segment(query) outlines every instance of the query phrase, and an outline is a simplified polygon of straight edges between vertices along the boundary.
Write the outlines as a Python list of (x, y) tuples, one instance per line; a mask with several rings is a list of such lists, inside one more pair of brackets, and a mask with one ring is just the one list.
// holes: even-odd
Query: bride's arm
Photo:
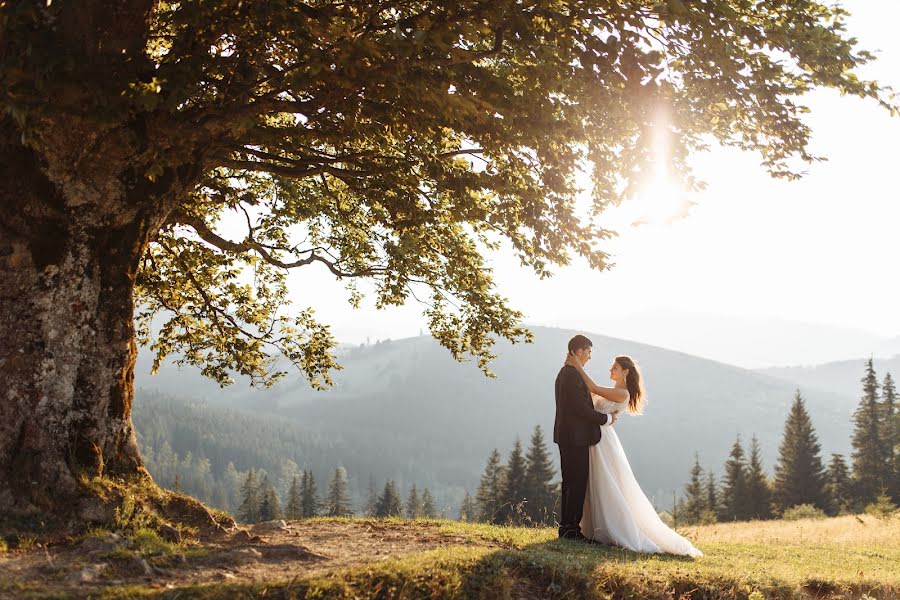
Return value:
[(619, 388), (609, 388), (596, 385), (584, 369), (578, 360), (570, 354), (566, 361), (566, 364), (575, 367), (581, 377), (591, 393), (596, 394), (610, 401), (620, 403), (625, 402), (628, 398), (628, 392)]

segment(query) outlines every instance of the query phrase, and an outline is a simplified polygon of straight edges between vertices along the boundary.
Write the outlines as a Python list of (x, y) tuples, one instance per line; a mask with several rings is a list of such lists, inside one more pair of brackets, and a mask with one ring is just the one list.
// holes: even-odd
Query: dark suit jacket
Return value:
[(595, 411), (591, 397), (587, 387), (576, 369), (567, 365), (562, 367), (555, 381), (556, 413), (553, 438), (555, 444), (573, 446), (590, 446), (599, 442), (601, 438), (600, 426), (606, 424), (609, 419), (608, 415)]

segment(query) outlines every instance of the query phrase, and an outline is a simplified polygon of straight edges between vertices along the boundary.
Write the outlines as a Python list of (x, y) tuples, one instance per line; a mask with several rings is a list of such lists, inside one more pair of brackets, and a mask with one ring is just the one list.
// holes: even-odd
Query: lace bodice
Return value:
[(594, 408), (600, 412), (607, 414), (622, 413), (627, 407), (627, 402), (618, 403), (606, 399), (601, 396), (595, 394), (591, 394)]

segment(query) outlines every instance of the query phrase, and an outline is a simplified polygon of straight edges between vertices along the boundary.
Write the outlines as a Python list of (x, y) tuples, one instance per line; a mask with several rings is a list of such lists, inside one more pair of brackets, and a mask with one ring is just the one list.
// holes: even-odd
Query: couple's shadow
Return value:
[[(630, 551), (621, 547), (554, 538), (550, 540), (498, 549), (479, 560), (467, 574), (462, 589), (464, 598), (491, 598), (498, 597), (529, 598), (592, 598), (601, 597), (647, 597), (645, 583), (630, 570), (616, 569), (615, 565), (645, 561), (694, 564), (696, 559), (685, 556), (666, 554), (649, 554)], [(496, 586), (498, 581), (508, 581), (508, 594), (493, 595), (500, 590), (489, 591), (491, 586)], [(691, 591), (690, 576), (687, 581), (674, 582), (680, 594)]]

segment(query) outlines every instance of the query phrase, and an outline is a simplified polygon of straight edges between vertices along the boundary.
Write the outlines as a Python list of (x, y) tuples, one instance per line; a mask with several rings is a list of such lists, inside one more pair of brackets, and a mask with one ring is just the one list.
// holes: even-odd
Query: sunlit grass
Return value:
[[(312, 598), (327, 600), (342, 598), (437, 599), (576, 599), (619, 600), (649, 598), (705, 600), (806, 600), (813, 598), (894, 599), (900, 589), (900, 519), (882, 520), (867, 516), (830, 519), (786, 522), (780, 521), (723, 524), (680, 529), (705, 553), (698, 559), (661, 555), (644, 555), (613, 548), (557, 539), (555, 529), (507, 527), (436, 520), (356, 519), (319, 518), (306, 522), (312, 525), (347, 522), (361, 522), (414, 535), (437, 535), (447, 540), (436, 549), (341, 569), (326, 574), (285, 580), (181, 585), (167, 591), (138, 586), (94, 589), (91, 598), (202, 598)], [(155, 548), (156, 538), (149, 535), (144, 548), (149, 554), (165, 548)]]

